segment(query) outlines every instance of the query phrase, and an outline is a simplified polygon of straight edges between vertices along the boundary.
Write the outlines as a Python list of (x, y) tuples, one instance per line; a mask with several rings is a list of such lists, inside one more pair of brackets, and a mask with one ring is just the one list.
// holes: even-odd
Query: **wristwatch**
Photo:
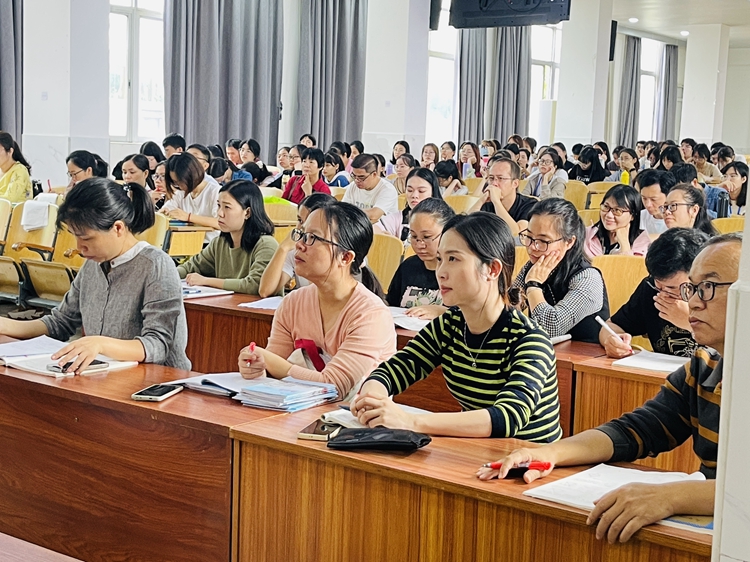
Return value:
[(543, 284), (537, 281), (533, 280), (529, 280), (525, 282), (526, 289), (533, 288), (537, 288), (541, 290), (543, 290)]

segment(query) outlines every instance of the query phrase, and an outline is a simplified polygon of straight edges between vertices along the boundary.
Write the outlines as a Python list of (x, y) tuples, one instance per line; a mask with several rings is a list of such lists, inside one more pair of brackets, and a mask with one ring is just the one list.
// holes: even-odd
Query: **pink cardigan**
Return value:
[[(590, 258), (605, 254), (601, 243), (596, 235), (598, 227), (596, 224), (586, 229), (586, 235), (584, 245), (584, 253)], [(646, 231), (642, 230), (640, 234), (634, 241), (631, 247), (632, 255), (645, 256), (651, 243), (651, 239)], [(610, 253), (615, 256), (620, 253), (618, 249)]]
[(322, 320), (317, 287), (312, 285), (295, 290), (285, 297), (275, 314), (268, 343), (267, 350), (283, 358), (289, 357), (294, 350), (294, 341), (301, 339), (313, 340), (319, 348), (333, 358), (321, 372), (294, 365), (287, 374), (298, 379), (311, 380), (335, 384), (341, 398), (345, 397), (349, 391), (380, 364), (396, 352), (396, 333), (391, 314), (383, 301), (359, 283), (349, 301), (328, 333), (323, 332)]

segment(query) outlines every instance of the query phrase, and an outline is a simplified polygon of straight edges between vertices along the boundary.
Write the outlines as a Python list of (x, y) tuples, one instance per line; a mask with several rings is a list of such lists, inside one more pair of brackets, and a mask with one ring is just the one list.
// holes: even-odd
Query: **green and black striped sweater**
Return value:
[(553, 442), (563, 437), (559, 422), (559, 404), (554, 350), (547, 334), (533, 321), (514, 309), (505, 309), (489, 333), (474, 335), (468, 330), (462, 312), (457, 308), (452, 308), (434, 320), (416, 335), (405, 347), (379, 366), (367, 379), (381, 382), (392, 395), (402, 392), (412, 384), (427, 377), (437, 366), (441, 366), (449, 390), (465, 411), (487, 409), (492, 421), (492, 437), (510, 437), (543, 443)]

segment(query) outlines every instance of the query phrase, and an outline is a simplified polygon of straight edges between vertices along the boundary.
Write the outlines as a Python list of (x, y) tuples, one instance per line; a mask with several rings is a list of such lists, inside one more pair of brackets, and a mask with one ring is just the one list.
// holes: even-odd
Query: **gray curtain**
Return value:
[(22, 12), (23, 0), (0, 0), (0, 129), (10, 133), (17, 142), (21, 144), (22, 124), (22, 47), (23, 43), (22, 32)]
[(503, 142), (512, 134), (528, 135), (531, 76), (531, 33), (529, 27), (503, 27), (487, 29), (488, 51), (488, 73), (486, 93), (486, 105), (487, 125), (485, 129), (485, 138), (499, 139)]
[(368, 0), (305, 0), (302, 5), (297, 96), (298, 104), (294, 123), (295, 139), (308, 132), (317, 136), (318, 146), (327, 147), (334, 140), (352, 141), (361, 138), (364, 114), (364, 98), (367, 14)]
[(459, 34), (457, 58), (459, 81), (458, 88), (458, 142), (471, 141), (477, 143), (483, 139), (485, 94), (485, 87), (487, 52), (486, 29), (481, 28), (459, 30)]
[(189, 143), (199, 142), (205, 144), (222, 143), (229, 138), (255, 138), (261, 145), (261, 157), (265, 162), (274, 163), (278, 137), (281, 89), (283, 46), (283, 2), (276, 0), (166, 0), (164, 16), (165, 42), (165, 102), (167, 131), (183, 133)]
[(665, 45), (662, 61), (661, 70), (661, 75), (658, 93), (657, 110), (657, 139), (662, 140), (672, 139), (675, 137), (677, 94), (678, 48), (676, 45)]
[(620, 100), (619, 129), (617, 144), (632, 148), (636, 146), (638, 131), (640, 95), (640, 67), (641, 41), (640, 37), (627, 36)]

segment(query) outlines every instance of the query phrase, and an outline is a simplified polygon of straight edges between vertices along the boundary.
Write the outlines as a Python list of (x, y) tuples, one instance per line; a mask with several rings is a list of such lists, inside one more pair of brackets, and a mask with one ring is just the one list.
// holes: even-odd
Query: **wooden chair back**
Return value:
[(582, 182), (574, 180), (569, 180), (566, 185), (564, 194), (564, 198), (574, 204), (577, 210), (582, 210), (586, 208), (586, 203), (588, 192), (587, 186)]
[(54, 205), (48, 205), (48, 222), (45, 227), (28, 232), (22, 227), (21, 222), (25, 202), (16, 205), (12, 212), (4, 247), (3, 255), (18, 262), (23, 258), (39, 260), (48, 260), (53, 252), (57, 231), (56, 224), (58, 207)]
[(283, 193), (282, 189), (270, 187), (259, 187), (260, 190), (264, 198), (267, 197), (282, 197)]
[(205, 230), (199, 230), (197, 231), (171, 231), (167, 239), (165, 251), (172, 257), (191, 257), (201, 252), (206, 232)]
[(593, 265), (601, 271), (607, 291), (609, 300), (610, 315), (614, 315), (629, 299), (638, 285), (648, 274), (645, 264), (645, 258), (641, 256), (601, 255), (592, 259)]
[(169, 217), (160, 213), (156, 213), (154, 225), (145, 231), (135, 236), (139, 240), (148, 242), (150, 244), (159, 248), (163, 248), (168, 230), (169, 230)]
[(519, 185), (517, 189), (517, 193), (522, 193), (527, 185), (528, 183), (528, 179), (522, 179), (520, 180), (519, 181)]
[(512, 279), (515, 280), (524, 265), (528, 262), (529, 258), (528, 251), (526, 247), (517, 245), (515, 248), (515, 261)]
[(12, 211), (12, 204), (9, 200), (5, 199), (0, 199), (0, 240), (5, 240), (9, 225), (11, 215)]
[(392, 278), (401, 262), (404, 251), (404, 247), (402, 241), (398, 238), (389, 234), (377, 233), (374, 236), (373, 243), (367, 256), (367, 264), (376, 276), (386, 291), (392, 279)]
[(467, 213), (474, 205), (480, 198), (469, 195), (451, 195), (444, 198), (445, 202), (458, 214)]
[(273, 236), (276, 241), (280, 243), (284, 240), (295, 227), (296, 226), (281, 226), (279, 227), (275, 227)]
[(403, 210), (406, 206), (406, 195), (404, 194), (399, 194), (398, 197), (398, 208), (399, 210)]
[(58, 231), (55, 243), (55, 249), (52, 255), (52, 262), (64, 265), (72, 269), (77, 270), (81, 268), (85, 260), (77, 251), (77, 243), (74, 235), (65, 228), (62, 228)]
[(345, 193), (347, 188), (341, 187), (331, 186), (329, 188), (332, 196), (336, 198), (340, 201), (341, 200), (338, 196), (340, 195), (342, 198)]
[(71, 286), (73, 275), (70, 269), (65, 264), (52, 262), (46, 262), (24, 259), (21, 264), (40, 302), (33, 302), (38, 299), (29, 299), (30, 304), (37, 304), (53, 306), (62, 301)]
[(595, 182), (589, 183), (587, 187), (590, 194), (591, 193), (599, 193), (603, 194), (607, 192), (610, 188), (616, 185), (620, 185), (620, 182), (604, 181)]
[(483, 178), (479, 177), (480, 178), (468, 178), (463, 180), (464, 184), (467, 187), (469, 194), (473, 194), (474, 192), (479, 186), (482, 182)]
[(605, 193), (590, 193), (588, 197), (589, 197), (587, 208), (593, 210), (598, 210), (604, 198)]
[(587, 228), (597, 223), (600, 219), (600, 211), (597, 207), (596, 209), (592, 209), (578, 210), (578, 213), (581, 218), (583, 222), (585, 227)]
[(722, 234), (740, 232), (744, 232), (745, 224), (745, 216), (739, 216), (737, 217), (730, 217), (715, 219), (712, 222), (713, 226)]
[(274, 203), (269, 203), (265, 205), (265, 211), (272, 222), (276, 223), (277, 221), (282, 222), (296, 222), (297, 218), (297, 206), (292, 204)]

